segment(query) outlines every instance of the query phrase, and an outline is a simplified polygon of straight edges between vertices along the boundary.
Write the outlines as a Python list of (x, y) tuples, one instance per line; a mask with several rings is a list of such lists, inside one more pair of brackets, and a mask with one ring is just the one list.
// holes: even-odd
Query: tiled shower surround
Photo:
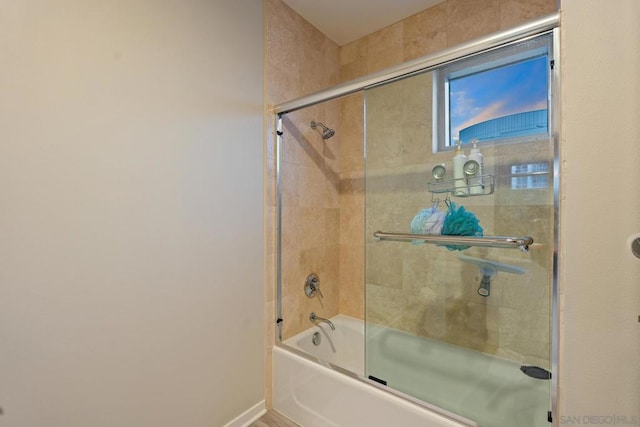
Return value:
[[(360, 318), (365, 316), (365, 235), (368, 240), (372, 230), (364, 228), (364, 100), (361, 93), (298, 111), (285, 116), (281, 176), (282, 200), (282, 241), (283, 331), (284, 339), (311, 326), (307, 316), (313, 311), (326, 318), (341, 313)], [(517, 276), (498, 273), (490, 298), (479, 300), (475, 294), (476, 272), (469, 266), (460, 270), (454, 255), (442, 248), (387, 242), (377, 245), (398, 245), (394, 255), (368, 267), (367, 288), (367, 315), (370, 320), (389, 323), (399, 328), (483, 351), (547, 366), (548, 338), (521, 334), (519, 325), (540, 324), (535, 329), (549, 333), (548, 292), (530, 282), (548, 284), (549, 260), (533, 251), (528, 256), (531, 274)], [(556, 11), (556, 0), (449, 0), (340, 48), (279, 0), (266, 0), (266, 101), (271, 106), (488, 34)], [(401, 151), (377, 163), (370, 157), (367, 172), (387, 176), (389, 185), (409, 171), (417, 181), (402, 181), (404, 187), (419, 186), (421, 194), (403, 198), (398, 194), (368, 195), (369, 210), (397, 204), (403, 215), (387, 215), (377, 228), (404, 231), (413, 214), (429, 203), (424, 182), (438, 156), (449, 161), (450, 153), (433, 157), (430, 144), (419, 135), (427, 124), (422, 122), (402, 135)], [(550, 220), (552, 208), (537, 196), (498, 190), (494, 196), (474, 198), (469, 204), (489, 234), (543, 236), (548, 245), (551, 241)], [(267, 350), (273, 345), (276, 277), (276, 223), (275, 134), (272, 112), (267, 110), (266, 171), (267, 252), (270, 283), (267, 293)], [(527, 161), (542, 156), (548, 161), (548, 141), (521, 146), (507, 146), (484, 150), (486, 166), (498, 171), (520, 158)], [(305, 297), (302, 283), (310, 272), (319, 274), (324, 299)], [(311, 120), (321, 121), (337, 131), (335, 137), (325, 141), (309, 125)], [(510, 257), (515, 264), (523, 260), (517, 251), (509, 251), (501, 257)], [(412, 101), (391, 96), (385, 103)], [(527, 204), (527, 219), (517, 216)], [(517, 211), (513, 211), (513, 196), (525, 199), (515, 203)], [(416, 144), (406, 135), (414, 131)], [(436, 259), (443, 267), (431, 268)]]
[[(428, 192), (427, 182), (432, 181), (431, 168), (442, 163), (451, 171), (453, 152), (432, 153), (432, 73), (427, 73), (367, 90), (366, 217), (365, 231), (366, 247), (366, 316), (369, 321), (529, 364), (534, 364), (549, 368), (550, 316), (550, 292), (553, 240), (553, 183), (548, 175), (548, 187), (541, 189), (511, 189), (510, 165), (526, 163), (547, 163), (552, 170), (553, 146), (548, 139), (526, 143), (481, 145), (486, 173), (496, 176), (495, 193), (488, 195), (469, 197), (450, 197), (452, 201), (478, 216), (485, 235), (512, 236), (532, 236), (536, 242), (526, 254), (516, 249), (472, 248), (461, 251), (451, 251), (441, 246), (403, 242), (375, 241), (372, 234), (377, 230), (406, 233), (413, 216), (422, 209), (432, 206), (432, 194)], [(460, 261), (456, 256), (461, 254), (521, 267), (527, 270), (522, 275), (499, 272), (491, 282), (491, 296), (482, 298), (477, 292), (482, 275), (476, 266)], [(440, 210), (446, 211), (445, 195), (437, 194)]]

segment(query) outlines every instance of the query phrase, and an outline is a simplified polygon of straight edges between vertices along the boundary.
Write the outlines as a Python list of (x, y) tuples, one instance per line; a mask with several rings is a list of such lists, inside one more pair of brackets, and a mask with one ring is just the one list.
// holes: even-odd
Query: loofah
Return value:
[(424, 209), (414, 216), (409, 227), (411, 233), (416, 234), (423, 234), (440, 235), (442, 229), (446, 214), (438, 209), (434, 206), (434, 207)]
[[(444, 221), (441, 234), (444, 235), (467, 236), (477, 236), (479, 237), (483, 235), (483, 230), (479, 223), (478, 219), (472, 212), (468, 211), (462, 206), (457, 207), (454, 202), (450, 202), (448, 211)], [(461, 251), (469, 248), (471, 246), (453, 245), (445, 245), (448, 249), (452, 251), (456, 250)]]

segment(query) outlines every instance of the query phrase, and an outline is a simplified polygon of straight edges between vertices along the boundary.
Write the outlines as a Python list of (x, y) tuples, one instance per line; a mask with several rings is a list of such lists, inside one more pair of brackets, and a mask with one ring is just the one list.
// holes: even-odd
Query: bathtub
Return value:
[[(412, 402), (412, 397), (402, 398), (383, 390), (383, 386), (363, 379), (364, 369), (364, 322), (340, 314), (331, 319), (337, 330), (331, 331), (327, 324), (319, 324), (285, 341), (286, 348), (277, 346), (273, 350), (273, 408), (304, 427), (370, 427), (383, 426), (422, 427), (430, 426), (443, 427), (476, 426), (472, 422), (445, 411), (436, 412), (437, 408), (430, 409)], [(321, 342), (317, 347), (312, 342), (312, 334), (320, 332)]]
[[(367, 374), (384, 381), (399, 393), (389, 393), (384, 385), (365, 379), (364, 322), (340, 314), (331, 319), (337, 330), (331, 331), (327, 324), (319, 324), (287, 340), (273, 350), (274, 381), (273, 406), (277, 410), (305, 427), (413, 426), (476, 426), (537, 427), (548, 426), (547, 413), (549, 409), (549, 381), (531, 378), (520, 372), (520, 364), (426, 338), (422, 338), (397, 330), (369, 324), (367, 338)], [(312, 337), (315, 332), (320, 334), (320, 345), (313, 345)]]

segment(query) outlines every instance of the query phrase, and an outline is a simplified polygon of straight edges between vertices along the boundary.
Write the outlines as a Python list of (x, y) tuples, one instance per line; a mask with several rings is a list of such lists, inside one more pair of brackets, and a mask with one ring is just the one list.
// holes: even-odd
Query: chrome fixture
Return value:
[(533, 237), (527, 237), (476, 236), (430, 235), (386, 232), (380, 231), (375, 231), (372, 236), (379, 241), (407, 241), (411, 242), (415, 241), (440, 245), (456, 244), (460, 245), (484, 247), (507, 248), (517, 248), (524, 252), (528, 252), (529, 246), (533, 244)]
[(319, 294), (320, 298), (323, 298), (323, 295), (320, 289), (320, 283), (319, 278), (316, 273), (312, 273), (307, 276), (304, 285), (304, 291), (307, 297), (312, 298)]
[(498, 271), (501, 271), (514, 274), (523, 274), (526, 270), (523, 268), (485, 259), (458, 254), (457, 256), (461, 261), (473, 264), (477, 266), (479, 271), (482, 275), (482, 278), (477, 292), (480, 296), (487, 297), (490, 295), (491, 280), (497, 275)]
[(482, 264), (478, 267), (483, 276), (482, 277), (479, 288), (478, 288), (477, 292), (480, 296), (487, 297), (490, 295), (490, 289), (491, 279), (495, 277), (497, 273), (497, 269), (490, 264)]
[(329, 128), (322, 123), (320, 122), (311, 121), (310, 125), (312, 129), (316, 129), (319, 127), (321, 130), (321, 135), (324, 140), (328, 139), (335, 135), (335, 130)]
[(479, 163), (475, 160), (469, 160), (465, 162), (463, 166), (463, 170), (465, 177), (473, 177), (477, 174), (480, 169), (480, 167)]
[(333, 323), (328, 319), (318, 316), (313, 312), (312, 312), (309, 317), (310, 321), (314, 322), (319, 321), (327, 323), (331, 329), (331, 330), (335, 330), (335, 327)]
[(443, 179), (446, 173), (446, 168), (444, 164), (440, 164), (433, 167), (432, 171), (432, 175), (434, 179), (439, 180)]
[(312, 343), (316, 346), (320, 345), (321, 341), (321, 336), (319, 332), (314, 332), (312, 336)]

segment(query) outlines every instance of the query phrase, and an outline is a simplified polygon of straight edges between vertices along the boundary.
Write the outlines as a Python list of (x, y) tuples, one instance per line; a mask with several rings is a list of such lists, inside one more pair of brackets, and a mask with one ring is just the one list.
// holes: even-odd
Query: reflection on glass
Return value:
[[(438, 165), (451, 165), (453, 153), (449, 151), (433, 153), (432, 135), (433, 73), (425, 73), (366, 90), (365, 252), (366, 314), (365, 333), (366, 375), (385, 382), (388, 386), (487, 426), (524, 427), (548, 426), (551, 381), (528, 374), (551, 371), (550, 349), (553, 224), (553, 190), (540, 179), (549, 179), (547, 166), (553, 161), (553, 146), (548, 139), (521, 141), (516, 144), (483, 143), (484, 173), (496, 176), (494, 193), (461, 198), (429, 193), (427, 183), (433, 180), (433, 168)], [(406, 242), (378, 241), (371, 236), (377, 230), (406, 233), (413, 217), (423, 209), (435, 207), (446, 212), (450, 202), (463, 206), (479, 219), (486, 236), (532, 236), (539, 246), (527, 253), (505, 248), (472, 247), (460, 252), (441, 246)], [(518, 273), (492, 268), (497, 265)], [(474, 75), (465, 84), (484, 76)], [(524, 154), (528, 163), (520, 162)]]

